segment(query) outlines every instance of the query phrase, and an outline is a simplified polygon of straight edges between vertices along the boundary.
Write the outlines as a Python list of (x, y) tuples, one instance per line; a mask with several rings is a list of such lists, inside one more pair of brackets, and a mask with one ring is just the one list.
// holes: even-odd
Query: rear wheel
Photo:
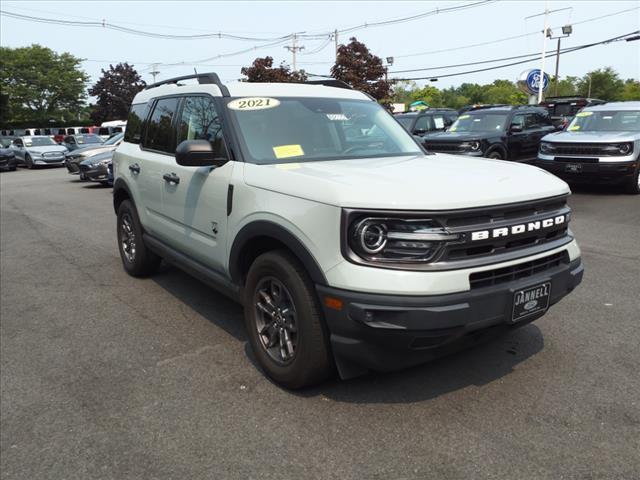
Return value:
[(626, 182), (625, 187), (626, 192), (630, 194), (640, 194), (640, 163), (636, 168), (633, 176)]
[(117, 230), (118, 246), (124, 269), (131, 275), (138, 277), (151, 275), (156, 271), (161, 261), (160, 257), (151, 251), (144, 243), (142, 233), (142, 229), (136, 209), (129, 200), (125, 200), (120, 205), (118, 209), (117, 222)]
[(333, 369), (327, 332), (315, 294), (315, 289), (304, 268), (297, 259), (284, 249), (266, 253), (258, 257), (251, 266), (246, 282), (244, 303), (245, 321), (250, 343), (259, 363), (268, 376), (278, 383), (288, 388), (296, 389), (315, 384), (327, 378)]
[(487, 154), (486, 157), (492, 159), (499, 159), (501, 160), (505, 158), (503, 156), (499, 151), (495, 150)]

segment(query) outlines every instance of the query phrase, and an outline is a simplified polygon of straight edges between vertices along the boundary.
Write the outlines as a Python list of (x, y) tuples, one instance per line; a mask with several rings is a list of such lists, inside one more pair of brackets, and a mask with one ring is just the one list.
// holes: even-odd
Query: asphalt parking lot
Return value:
[(637, 479), (640, 475), (640, 198), (602, 188), (579, 189), (572, 199), (574, 230), (582, 246), (586, 270), (583, 284), (539, 321), (492, 342), (421, 367), (386, 375), (372, 375), (349, 381), (334, 380), (313, 389), (292, 393), (275, 386), (259, 372), (247, 347), (241, 308), (175, 268), (163, 267), (157, 277), (141, 280), (128, 277), (122, 269), (116, 246), (110, 187), (80, 183), (63, 169), (22, 170), (0, 174), (0, 293), (0, 467), (2, 479), (79, 479), (224, 478), (457, 479), (485, 478), (552, 479)]

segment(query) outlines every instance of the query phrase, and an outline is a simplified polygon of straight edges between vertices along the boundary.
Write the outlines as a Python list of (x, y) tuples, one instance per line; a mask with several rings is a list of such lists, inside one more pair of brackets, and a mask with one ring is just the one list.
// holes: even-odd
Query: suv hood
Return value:
[(601, 143), (632, 142), (636, 140), (640, 140), (640, 132), (623, 131), (619, 132), (596, 131), (590, 132), (578, 132), (563, 131), (552, 133), (543, 137), (542, 141), (574, 143), (583, 143), (588, 142)]
[(83, 155), (89, 151), (92, 155), (103, 152), (112, 151), (116, 149), (118, 145), (105, 145), (100, 144), (93, 146), (88, 146), (76, 149), (70, 152), (70, 156)]
[(251, 186), (310, 200), (342, 207), (377, 209), (443, 210), (495, 205), (552, 197), (571, 192), (566, 183), (554, 176), (536, 167), (504, 161), (442, 154), (424, 156), (396, 157), (267, 165), (244, 164), (244, 181)]
[[(475, 140), (479, 140), (493, 136), (493, 132), (476, 132), (472, 133), (468, 132), (439, 132), (425, 135), (422, 139), (427, 142), (431, 140), (441, 142), (458, 142)], [(496, 132), (499, 134), (502, 132)]]

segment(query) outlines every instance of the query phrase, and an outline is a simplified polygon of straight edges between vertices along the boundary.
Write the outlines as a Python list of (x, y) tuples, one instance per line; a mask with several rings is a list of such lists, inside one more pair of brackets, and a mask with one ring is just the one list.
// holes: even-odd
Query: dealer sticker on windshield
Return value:
[(274, 98), (262, 97), (245, 97), (231, 101), (226, 105), (229, 109), (242, 111), (257, 110), (267, 109), (276, 107), (280, 105), (280, 101)]

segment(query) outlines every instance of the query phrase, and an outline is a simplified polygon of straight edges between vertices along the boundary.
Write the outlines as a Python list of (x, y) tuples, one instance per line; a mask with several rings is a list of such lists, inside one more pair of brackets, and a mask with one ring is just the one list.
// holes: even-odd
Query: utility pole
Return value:
[(335, 51), (336, 62), (337, 64), (338, 56), (338, 31), (336, 28), (334, 31), (334, 35)]
[[(547, 38), (551, 38), (552, 34), (548, 24), (548, 17), (550, 13), (558, 12), (568, 10), (572, 10), (572, 7), (568, 7), (554, 10), (548, 10), (548, 0), (545, 0), (545, 9), (543, 13), (532, 15), (524, 18), (526, 20), (543, 15), (544, 15), (544, 28), (542, 32), (543, 34), (543, 45), (541, 61), (540, 75), (537, 99), (538, 103), (542, 103), (542, 96), (544, 84), (545, 65), (546, 55), (546, 44)], [(563, 34), (564, 32), (565, 27), (563, 27)]]
[(156, 76), (160, 73), (157, 69), (159, 65), (158, 63), (154, 63), (151, 65), (152, 69), (149, 73), (152, 75), (153, 79), (153, 83), (156, 83)]
[(291, 52), (292, 52), (292, 63), (293, 71), (297, 71), (296, 62), (296, 52), (302, 50), (306, 47), (302, 46), (297, 46), (297, 34), (294, 33), (292, 39), (292, 46), (285, 46), (283, 47)]
[(555, 71), (555, 78), (554, 95), (557, 96), (558, 94), (559, 72), (560, 50), (561, 43), (561, 39), (569, 36), (572, 32), (572, 25), (566, 25), (562, 27), (562, 31), (563, 35), (558, 37), (557, 38), (556, 64)]
[(548, 5), (548, 0), (545, 0), (544, 22), (543, 39), (542, 59), (541, 64), (539, 85), (537, 102), (539, 105), (542, 101), (544, 81), (544, 75), (546, 51), (546, 43), (548, 35), (548, 12), (549, 14)]

